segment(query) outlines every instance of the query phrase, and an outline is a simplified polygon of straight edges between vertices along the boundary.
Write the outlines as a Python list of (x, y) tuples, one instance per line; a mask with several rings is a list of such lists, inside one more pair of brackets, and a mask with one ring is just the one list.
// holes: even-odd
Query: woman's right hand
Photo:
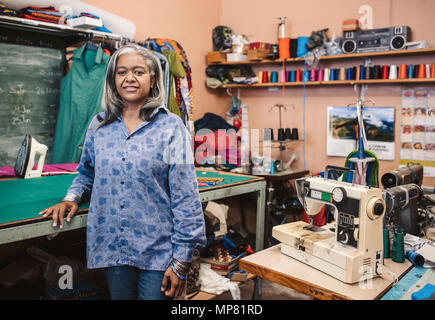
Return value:
[(62, 229), (64, 224), (64, 217), (65, 213), (68, 213), (66, 219), (67, 222), (70, 222), (71, 219), (76, 212), (78, 208), (78, 204), (76, 202), (70, 201), (63, 201), (59, 203), (44, 210), (39, 213), (39, 215), (43, 215), (43, 217), (47, 217), (51, 215), (52, 215), (53, 224), (51, 226), (56, 227), (59, 220), (60, 229)]

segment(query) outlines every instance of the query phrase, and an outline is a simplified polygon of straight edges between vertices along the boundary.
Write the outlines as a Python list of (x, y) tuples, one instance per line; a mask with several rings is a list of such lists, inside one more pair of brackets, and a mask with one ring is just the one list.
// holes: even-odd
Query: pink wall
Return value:
[[(278, 16), (286, 16), (286, 29), (288, 37), (309, 36), (313, 30), (329, 28), (328, 35), (332, 36), (334, 30), (339, 37), (342, 33), (342, 20), (359, 17), (358, 9), (362, 5), (367, 4), (373, 7), (373, 27), (378, 28), (396, 25), (409, 25), (412, 30), (412, 40), (429, 40), (430, 46), (435, 45), (435, 35), (432, 31), (435, 27), (435, 21), (432, 16), (435, 11), (435, 1), (425, 0), (408, 1), (404, 0), (354, 0), (350, 1), (338, 0), (327, 0), (295, 1), (277, 0), (269, 1), (251, 0), (247, 6), (246, 1), (222, 0), (222, 9), (221, 24), (230, 26), (235, 34), (245, 34), (250, 41), (276, 42), (278, 21)], [(345, 161), (344, 157), (326, 157), (326, 106), (344, 106), (356, 102), (357, 94), (352, 86), (330, 86), (325, 88), (311, 87), (306, 88), (306, 168), (314, 172), (322, 171), (327, 164), (343, 166)], [(302, 88), (292, 88), (287, 87), (285, 91), (271, 92), (267, 89), (243, 89), (241, 95), (242, 101), (248, 104), (250, 115), (250, 128), (278, 127), (278, 110), (269, 112), (270, 107), (277, 103), (288, 105), (293, 104), (297, 107), (283, 112), (283, 127), (291, 127), (298, 126), (302, 131), (303, 103), (304, 92)], [(396, 106), (396, 142), (399, 141), (401, 94), (402, 85), (371, 85), (365, 96), (374, 100), (377, 106)], [(388, 59), (382, 58), (372, 59), (372, 64), (431, 63), (435, 61), (435, 57), (431, 55), (426, 57), (412, 57)], [(329, 68), (348, 67), (363, 64), (362, 58), (335, 62), (321, 62), (320, 66)], [(396, 143), (395, 161), (380, 161), (380, 175), (395, 169), (399, 166), (399, 143)], [(303, 168), (301, 143), (294, 143), (289, 147), (300, 156), (300, 161), (296, 162), (292, 167)], [(256, 71), (269, 70), (280, 70), (277, 66), (254, 67)], [(435, 178), (424, 178), (424, 185), (434, 185)], [(302, 68), (304, 64), (300, 63), (297, 67)], [(297, 68), (293, 64), (288, 69)]]
[[(210, 90), (205, 85), (206, 52), (212, 51), (212, 29), (218, 25), (230, 26), (235, 34), (245, 34), (250, 41), (276, 42), (278, 17), (285, 15), (288, 37), (308, 36), (314, 30), (329, 28), (329, 36), (334, 31), (340, 37), (342, 20), (359, 17), (358, 8), (362, 5), (367, 4), (373, 7), (373, 27), (378, 28), (393, 25), (407, 25), (412, 27), (412, 40), (429, 40), (431, 46), (435, 46), (435, 21), (432, 16), (435, 11), (435, 1), (429, 0), (322, 0), (300, 1), (276, 0), (221, 0), (217, 1), (187, 0), (147, 1), (131, 0), (121, 2), (117, 0), (87, 0), (87, 2), (133, 21), (137, 29), (135, 38), (140, 41), (150, 37), (170, 38), (178, 41), (185, 48), (192, 69), (195, 100), (194, 120), (202, 117), (205, 112), (212, 112), (223, 116), (228, 109), (230, 100), (223, 90)], [(326, 106), (345, 106), (356, 101), (357, 95), (352, 86), (333, 86), (323, 88), (311, 87), (306, 89), (306, 168), (314, 172), (322, 171), (327, 164), (344, 166), (344, 158), (326, 157)], [(241, 100), (248, 104), (250, 128), (278, 128), (278, 110), (268, 111), (275, 103), (294, 104), (295, 108), (289, 108), (283, 115), (283, 127), (298, 127), (302, 135), (303, 99), (304, 92), (302, 88), (286, 88), (284, 92), (265, 89), (241, 89)], [(399, 138), (399, 110), (401, 103), (401, 85), (378, 85), (369, 87), (366, 97), (374, 99), (377, 106), (396, 106), (396, 142)], [(429, 56), (424, 58), (412, 58), (376, 59), (380, 64), (421, 63), (433, 62), (435, 57)], [(396, 161), (380, 161), (380, 175), (398, 167), (399, 147), (397, 142), (396, 149)], [(300, 158), (292, 167), (303, 168), (302, 142), (292, 143), (291, 148)], [(331, 67), (351, 66), (363, 63), (361, 58), (349, 61), (329, 62), (320, 64)], [(435, 178), (425, 178), (424, 185), (434, 185)], [(254, 68), (260, 72), (264, 66)], [(269, 71), (274, 67), (267, 66)]]

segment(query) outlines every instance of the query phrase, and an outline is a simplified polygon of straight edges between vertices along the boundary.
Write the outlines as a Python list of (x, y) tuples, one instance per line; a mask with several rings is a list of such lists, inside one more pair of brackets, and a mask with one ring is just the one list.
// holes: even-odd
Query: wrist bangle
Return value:
[(177, 271), (172, 262), (171, 262), (170, 266), (173, 272), (176, 274), (178, 278), (182, 280), (186, 280), (187, 278), (187, 276), (183, 276), (178, 273), (180, 272), (177, 272)]

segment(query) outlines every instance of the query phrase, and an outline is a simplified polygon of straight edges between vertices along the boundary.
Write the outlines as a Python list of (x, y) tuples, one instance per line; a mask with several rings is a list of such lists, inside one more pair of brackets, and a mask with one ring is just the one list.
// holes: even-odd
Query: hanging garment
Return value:
[(62, 79), (61, 85), (59, 109), (57, 119), (53, 150), (52, 163), (76, 163), (80, 161), (82, 146), (89, 123), (96, 114), (102, 111), (101, 105), (101, 101), (106, 70), (110, 58), (99, 45), (96, 51), (88, 49), (86, 43), (80, 48), (74, 51), (73, 62), (70, 70), (66, 76)]
[(162, 53), (167, 59), (169, 63), (170, 78), (169, 81), (169, 91), (168, 110), (177, 115), (181, 118), (181, 113), (179, 103), (178, 105), (176, 97), (177, 93), (177, 78), (184, 78), (186, 75), (184, 68), (176, 53), (172, 51), (167, 50), (163, 50)]
[(153, 53), (159, 60), (162, 68), (163, 74), (164, 85), (165, 95), (165, 106), (168, 107), (169, 95), (170, 72), (169, 69), (169, 63), (166, 57), (162, 54), (158, 52), (153, 52)]

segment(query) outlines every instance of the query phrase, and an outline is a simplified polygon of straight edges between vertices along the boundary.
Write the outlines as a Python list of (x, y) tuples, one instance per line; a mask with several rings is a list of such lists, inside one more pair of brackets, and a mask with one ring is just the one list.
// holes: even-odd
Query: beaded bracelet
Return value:
[(177, 272), (175, 267), (171, 261), (170, 267), (171, 266), (172, 271), (176, 274), (178, 278), (182, 280), (186, 280), (187, 278), (187, 276), (183, 276), (181, 275)]

